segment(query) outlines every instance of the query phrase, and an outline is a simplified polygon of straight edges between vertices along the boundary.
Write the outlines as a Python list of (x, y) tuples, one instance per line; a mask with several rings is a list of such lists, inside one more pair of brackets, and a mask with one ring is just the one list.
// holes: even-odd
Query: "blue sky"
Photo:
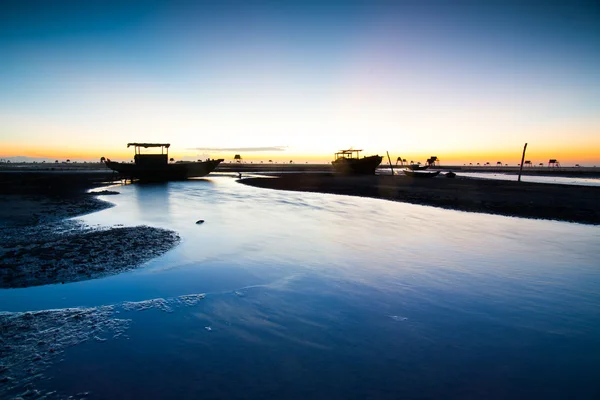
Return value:
[(204, 2), (21, 1), (1, 3), (0, 13), (0, 136), (12, 155), (53, 155), (60, 151), (91, 156), (94, 151), (122, 151), (127, 141), (170, 141), (176, 149), (286, 146), (288, 155), (327, 157), (340, 148), (354, 146), (373, 152), (389, 151), (401, 154), (446, 154), (450, 158), (482, 153), (516, 154), (527, 140), (532, 151), (551, 152), (555, 158), (599, 159), (600, 139), (600, 6), (599, 2), (454, 2), (428, 1), (246, 2), (234, 1)]

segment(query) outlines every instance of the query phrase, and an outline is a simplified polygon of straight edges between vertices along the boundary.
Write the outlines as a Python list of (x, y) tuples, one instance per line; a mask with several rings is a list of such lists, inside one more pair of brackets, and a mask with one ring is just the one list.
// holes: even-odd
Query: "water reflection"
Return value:
[(169, 217), (170, 211), (170, 184), (168, 183), (158, 183), (136, 184), (131, 186), (131, 195), (136, 206), (136, 212), (138, 218), (143, 215), (147, 215), (152, 216), (157, 223), (165, 222)]

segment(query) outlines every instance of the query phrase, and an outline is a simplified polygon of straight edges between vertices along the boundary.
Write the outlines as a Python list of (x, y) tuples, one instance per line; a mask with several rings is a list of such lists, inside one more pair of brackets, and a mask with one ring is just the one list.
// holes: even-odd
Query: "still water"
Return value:
[(592, 226), (461, 212), (365, 198), (268, 190), (244, 186), (228, 176), (152, 185), (118, 186), (119, 195), (103, 197), (117, 206), (83, 218), (90, 225), (149, 225), (177, 230), (183, 239), (178, 247), (136, 270), (113, 277), (69, 284), (0, 291), (0, 310), (15, 311), (97, 306), (205, 293), (207, 297), (195, 305), (166, 312), (158, 308), (126, 313), (131, 322), (126, 338), (91, 341), (66, 349), (62, 362), (48, 368), (46, 387), (64, 394), (91, 392), (90, 399), (303, 398), (565, 398), (592, 399), (600, 397), (600, 228)]

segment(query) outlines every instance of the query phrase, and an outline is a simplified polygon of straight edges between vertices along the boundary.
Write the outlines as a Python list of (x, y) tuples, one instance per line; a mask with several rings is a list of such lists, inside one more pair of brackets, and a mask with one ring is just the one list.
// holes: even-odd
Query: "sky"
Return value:
[(331, 161), (336, 151), (346, 148), (364, 149), (363, 154), (386, 154), (422, 162), (434, 154), (444, 163), (492, 162), (519, 163), (524, 143), (528, 143), (527, 157), (535, 163), (554, 158), (566, 164), (600, 165), (600, 3), (596, 1), (377, 1), (155, 1), (36, 1), (20, 0), (0, 3), (0, 158), (23, 156), (34, 158), (96, 160), (102, 157), (127, 160), (132, 157), (127, 142), (171, 142), (171, 155), (178, 159), (219, 158), (231, 159), (239, 152), (245, 160)]

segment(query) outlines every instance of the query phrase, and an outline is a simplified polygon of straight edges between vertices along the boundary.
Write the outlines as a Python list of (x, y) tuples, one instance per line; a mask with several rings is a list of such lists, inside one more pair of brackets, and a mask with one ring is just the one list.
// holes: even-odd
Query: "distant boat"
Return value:
[[(134, 163), (125, 163), (115, 162), (108, 160), (104, 162), (109, 168), (117, 172), (126, 179), (136, 179), (142, 181), (163, 181), (184, 180), (189, 178), (206, 176), (215, 169), (224, 160), (222, 159), (193, 162), (185, 162), (169, 163), (168, 154), (168, 150), (171, 144), (149, 143), (128, 143), (127, 147), (134, 146), (135, 150)], [(141, 148), (156, 148), (161, 147), (161, 154), (141, 154)]]
[(427, 170), (429, 167), (429, 165), (425, 165), (423, 166), (416, 164), (411, 164), (407, 166), (408, 169), (413, 170)]
[(347, 150), (341, 150), (334, 155), (335, 159), (332, 163), (335, 172), (342, 174), (367, 174), (374, 175), (376, 169), (382, 161), (382, 157), (378, 155), (374, 155), (360, 158), (359, 153), (363, 150), (356, 150), (351, 149)]
[(417, 171), (408, 169), (404, 169), (406, 170), (403, 170), (404, 174), (410, 177), (419, 178), (432, 178), (436, 176), (441, 172), (439, 171)]

